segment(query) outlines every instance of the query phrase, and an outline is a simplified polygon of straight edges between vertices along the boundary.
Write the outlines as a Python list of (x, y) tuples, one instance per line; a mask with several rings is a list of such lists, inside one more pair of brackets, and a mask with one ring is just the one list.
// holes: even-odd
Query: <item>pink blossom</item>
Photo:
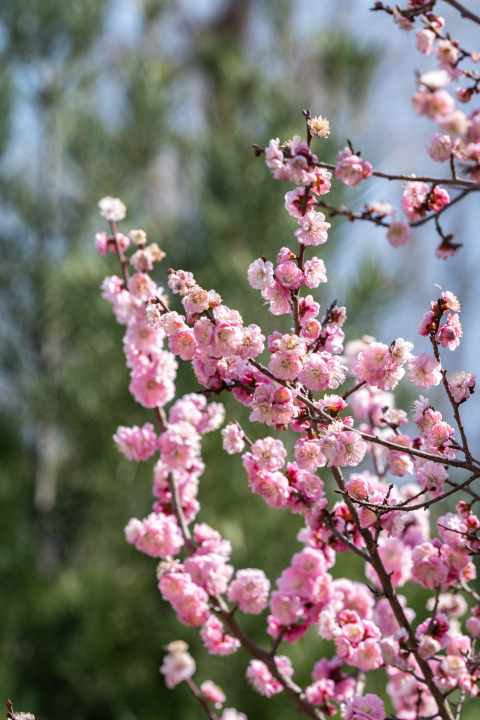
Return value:
[(147, 408), (152, 408), (165, 405), (174, 397), (175, 389), (173, 382), (176, 372), (177, 364), (172, 355), (164, 351), (160, 351), (153, 360), (146, 364), (139, 366), (132, 371), (129, 389), (138, 403)]
[(106, 255), (108, 251), (108, 245), (107, 236), (106, 232), (100, 232), (95, 234), (94, 241), (95, 247), (98, 252), (102, 255)]
[(223, 449), (229, 454), (241, 453), (245, 446), (245, 443), (243, 437), (243, 433), (236, 423), (229, 423), (221, 432), (223, 440)]
[[(246, 672), (246, 676), (256, 691), (265, 696), (269, 697), (282, 691), (283, 687), (279, 681), (274, 678), (266, 664), (258, 660), (251, 660)], [(293, 670), (289, 658), (282, 656), (277, 656), (274, 661), (281, 672), (288, 677), (293, 676)]]
[(205, 646), (210, 654), (223, 656), (232, 654), (238, 650), (240, 646), (240, 641), (224, 633), (224, 627), (222, 622), (213, 615), (210, 615), (206, 621), (203, 627), (200, 631), (200, 635), (203, 641)]
[(326, 271), (324, 261), (314, 256), (312, 259), (305, 262), (304, 271), (304, 286), (311, 288), (316, 288), (321, 283), (327, 282)]
[(462, 328), (458, 314), (451, 315), (449, 312), (446, 324), (441, 324), (435, 336), (436, 341), (440, 343), (444, 348), (447, 347), (453, 351), (460, 345), (460, 337), (462, 337)]
[(269, 371), (277, 378), (284, 380), (292, 380), (296, 379), (303, 365), (302, 360), (293, 353), (287, 352), (278, 352), (273, 354), (268, 366)]
[(209, 309), (209, 297), (207, 292), (198, 285), (193, 285), (182, 299), (182, 303), (187, 314), (187, 319), (190, 317)]
[(157, 448), (157, 436), (151, 423), (147, 423), (141, 428), (135, 425), (131, 428), (120, 426), (113, 437), (118, 449), (128, 460), (145, 461), (155, 453)]
[(321, 391), (329, 388), (335, 390), (344, 382), (346, 374), (346, 368), (341, 362), (340, 358), (335, 357), (326, 352), (320, 352), (309, 355), (306, 363), (298, 375), (298, 379), (310, 390), (315, 391)]
[(444, 117), (439, 121), (442, 128), (447, 133), (453, 138), (465, 138), (466, 135), (469, 129), (469, 120), (464, 112), (460, 110), (454, 110)]
[[(285, 207), (289, 214), (294, 217), (300, 219), (303, 215), (305, 187), (298, 187), (291, 191), (286, 193), (285, 198)], [(307, 212), (312, 211), (316, 203), (315, 198), (311, 195), (309, 195), (307, 206)]]
[(427, 145), (427, 153), (435, 162), (445, 162), (450, 159), (453, 147), (451, 137), (447, 134), (436, 133)]
[(225, 563), (226, 557), (214, 552), (208, 553), (204, 553), (202, 547), (201, 551), (185, 559), (184, 564), (185, 569), (190, 575), (195, 583), (199, 585), (205, 589), (209, 595), (220, 595), (226, 592), (228, 584), (233, 574), (233, 567)]
[(185, 330), (180, 330), (169, 336), (169, 348), (174, 355), (179, 355), (182, 360), (189, 360), (194, 357), (198, 344), (192, 329), (183, 329)]
[(455, 110), (455, 102), (451, 95), (446, 90), (440, 89), (432, 93), (425, 93), (423, 100), (424, 100), (424, 104), (422, 110), (419, 114), (424, 114), (431, 119), (439, 122), (447, 115)]
[(228, 591), (228, 599), (232, 602), (238, 602), (240, 610), (249, 614), (258, 614), (262, 612), (268, 604), (268, 596), (270, 588), (270, 583), (262, 570), (252, 569), (245, 569), (237, 571), (235, 580), (231, 581)]
[(160, 435), (158, 443), (163, 461), (171, 468), (183, 467), (187, 469), (191, 467), (194, 460), (200, 453), (200, 439), (195, 429), (189, 422), (183, 421), (169, 425), (167, 430)]
[(246, 714), (239, 712), (233, 708), (225, 708), (220, 719), (221, 720), (247, 720)]
[(241, 343), (243, 334), (242, 329), (238, 326), (224, 322), (216, 323), (214, 330), (213, 337), (209, 352), (210, 356), (215, 357), (228, 357), (235, 354)]
[(441, 368), (441, 364), (432, 356), (426, 353), (422, 353), (408, 364), (407, 369), (410, 371), (408, 375), (409, 381), (413, 383), (416, 388), (430, 389), (432, 385), (437, 385), (442, 381)]
[(434, 491), (441, 490), (445, 481), (448, 479), (448, 474), (445, 469), (441, 464), (427, 461), (423, 466), (417, 470), (417, 479), (420, 486), (430, 491)]
[(422, 321), (418, 327), (418, 333), (422, 336), (427, 337), (431, 331), (435, 329), (434, 319), (435, 317), (435, 311), (429, 311), (424, 314)]
[(285, 287), (292, 289), (297, 289), (301, 286), (303, 279), (303, 273), (300, 269), (297, 264), (290, 260), (282, 263), (276, 268), (275, 275), (278, 281)]
[(305, 689), (305, 694), (309, 703), (315, 705), (326, 706), (329, 700), (334, 698), (335, 690), (335, 684), (333, 680), (322, 678), (321, 679)]
[(169, 273), (168, 286), (174, 294), (179, 294), (182, 296), (186, 295), (189, 289), (195, 285), (194, 275), (190, 272), (186, 272), (182, 270), (178, 270), (177, 273)]
[(315, 472), (317, 468), (326, 465), (326, 460), (321, 450), (319, 441), (317, 439), (311, 440), (307, 440), (302, 438), (295, 443), (295, 458), (298, 464), (299, 468), (306, 470), (309, 472)]
[(284, 508), (290, 496), (290, 490), (288, 482), (284, 475), (279, 472), (273, 472), (261, 471), (252, 479), (251, 486), (252, 492), (261, 495), (269, 506), (275, 508)]
[(376, 694), (367, 694), (362, 697), (355, 697), (347, 701), (345, 706), (342, 709), (342, 716), (343, 720), (385, 720), (386, 714), (383, 701)]
[(142, 302), (146, 302), (150, 299), (155, 297), (157, 293), (157, 286), (149, 276), (149, 275), (143, 273), (137, 272), (130, 277), (128, 284), (128, 290), (134, 298)]
[(204, 696), (207, 700), (211, 700), (214, 704), (216, 709), (220, 709), (222, 705), (225, 701), (226, 697), (221, 688), (214, 684), (211, 680), (207, 680), (200, 685), (200, 689)]
[(248, 273), (248, 280), (252, 288), (262, 290), (273, 287), (274, 283), (274, 277), (273, 264), (268, 261), (263, 261), (262, 259), (258, 259), (249, 266)]
[(303, 217), (298, 220), (301, 228), (295, 231), (295, 235), (300, 243), (306, 246), (312, 245), (315, 246), (325, 243), (327, 240), (327, 231), (331, 224), (325, 221), (325, 215), (320, 212), (316, 212), (312, 210)]
[(395, 247), (406, 245), (410, 237), (410, 227), (407, 221), (400, 219), (392, 218), (387, 234), (387, 238), (390, 244)]
[(468, 399), (473, 392), (475, 387), (475, 381), (476, 377), (473, 373), (462, 371), (450, 375), (448, 382), (448, 386), (456, 403), (459, 404), (464, 400)]
[(182, 641), (176, 641), (169, 644), (167, 648), (168, 652), (165, 656), (160, 671), (165, 677), (166, 686), (171, 689), (181, 682), (191, 677), (195, 673), (196, 667), (194, 659), (188, 652), (188, 645)]
[(331, 173), (325, 168), (317, 167), (314, 168), (315, 179), (312, 184), (311, 188), (311, 192), (316, 194), (321, 195), (325, 194), (329, 192), (331, 187)]
[(300, 597), (293, 591), (282, 591), (278, 590), (271, 593), (270, 606), (272, 614), (281, 624), (286, 626), (294, 624), (298, 620), (303, 618), (305, 613), (304, 606)]
[(279, 282), (275, 281), (272, 286), (262, 290), (262, 296), (269, 304), (270, 312), (274, 315), (279, 315), (286, 314), (291, 312), (290, 301), (291, 297), (289, 289), (282, 286)]
[(111, 222), (118, 222), (122, 220), (126, 217), (126, 205), (118, 198), (114, 198), (110, 196), (106, 196), (97, 203), (100, 210), (100, 215), (104, 217)]
[(366, 671), (376, 669), (383, 664), (383, 660), (379, 644), (377, 640), (372, 638), (368, 638), (361, 642), (360, 642), (355, 651), (353, 662), (353, 664), (361, 670)]
[(412, 552), (412, 559), (413, 563), (412, 572), (412, 579), (428, 589), (433, 589), (441, 585), (446, 581), (448, 574), (448, 569), (443, 560), (441, 559), (437, 549), (432, 543), (426, 542), (414, 548)]
[(372, 165), (353, 154), (351, 148), (347, 147), (338, 153), (336, 161), (336, 165), (334, 174), (336, 178), (341, 180), (346, 185), (351, 186), (355, 186), (372, 175)]
[(125, 529), (125, 535), (128, 543), (135, 545), (138, 550), (151, 556), (164, 558), (175, 555), (179, 552), (184, 543), (181, 531), (177, 524), (176, 519), (172, 516), (167, 516), (162, 513), (151, 513), (147, 518), (142, 521), (132, 518), (129, 522)]
[(265, 337), (261, 332), (260, 327), (254, 324), (252, 324), (247, 327), (242, 328), (242, 335), (239, 346), (237, 347), (236, 352), (240, 358), (245, 360), (256, 357), (263, 352), (265, 346), (264, 345)]
[(269, 437), (267, 437), (262, 440), (257, 440), (252, 447), (252, 454), (256, 464), (259, 469), (264, 469), (274, 471), (283, 467), (287, 453), (282, 441)]
[(303, 325), (310, 320), (315, 318), (318, 316), (320, 309), (319, 303), (315, 302), (312, 295), (308, 295), (300, 299), (299, 306), (299, 320), (301, 325)]
[(426, 55), (427, 57), (430, 56), (433, 51), (433, 45), (436, 38), (435, 33), (431, 30), (426, 29), (422, 29), (415, 32), (416, 42), (416, 47), (418, 51)]

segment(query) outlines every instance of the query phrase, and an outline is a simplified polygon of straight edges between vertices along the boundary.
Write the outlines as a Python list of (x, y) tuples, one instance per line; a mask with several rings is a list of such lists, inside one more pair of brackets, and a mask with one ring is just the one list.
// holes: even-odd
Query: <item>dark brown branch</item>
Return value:
[(480, 25), (480, 16), (477, 15), (463, 6), (463, 5), (456, 0), (442, 0), (456, 9), (460, 12), (461, 16), (474, 22)]
[[(399, 601), (392, 584), (391, 577), (386, 571), (379, 555), (377, 546), (369, 529), (361, 529), (356, 507), (348, 496), (345, 499), (354, 523), (364, 539), (370, 558), (371, 565), (376, 572), (386, 598), (389, 602), (396, 619), (400, 626), (406, 630), (408, 638), (409, 648), (415, 657), (424, 677), (424, 681), (437, 704), (439, 714), (443, 720), (454, 720), (451, 710), (442, 693), (435, 683), (433, 673), (428, 662), (423, 659), (418, 652), (418, 644), (411, 626)], [(332, 472), (340, 490), (345, 493), (345, 487), (343, 477), (339, 468), (333, 467)]]
[(116, 225), (114, 221), (109, 221), (110, 226), (118, 257), (120, 262), (123, 278), (124, 285), (127, 290), (128, 288), (129, 275), (128, 270), (128, 260), (126, 259), (117, 239), (117, 232)]
[(190, 677), (184, 680), (189, 689), (192, 694), (198, 702), (202, 707), (207, 715), (211, 720), (219, 720), (217, 715), (210, 707), (207, 700), (194, 682)]

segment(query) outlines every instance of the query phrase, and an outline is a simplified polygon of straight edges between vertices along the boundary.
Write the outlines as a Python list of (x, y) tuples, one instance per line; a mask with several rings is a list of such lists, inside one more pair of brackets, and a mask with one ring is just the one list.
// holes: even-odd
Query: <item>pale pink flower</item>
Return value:
[(446, 581), (448, 574), (448, 567), (441, 558), (436, 547), (431, 542), (426, 542), (414, 548), (412, 552), (412, 559), (413, 563), (412, 570), (412, 579), (428, 589), (434, 589), (441, 585)]
[(300, 243), (306, 246), (312, 245), (315, 246), (325, 243), (327, 240), (327, 231), (331, 224), (325, 221), (325, 215), (320, 212), (316, 212), (312, 210), (303, 217), (298, 220), (301, 228), (295, 231), (295, 235)]
[(245, 443), (243, 437), (243, 433), (240, 429), (237, 424), (232, 422), (227, 425), (221, 432), (223, 443), (223, 449), (229, 454), (241, 453), (245, 446)]
[(261, 332), (260, 327), (254, 324), (252, 324), (247, 327), (242, 328), (242, 332), (243, 332), (239, 346), (237, 348), (236, 352), (239, 357), (245, 360), (256, 357), (263, 352), (265, 346), (264, 345), (265, 337)]
[(225, 701), (226, 697), (220, 687), (214, 684), (212, 680), (207, 680), (200, 685), (200, 689), (206, 699), (211, 700), (214, 704), (216, 709), (220, 709), (222, 705)]
[(283, 591), (279, 590), (271, 593), (270, 606), (272, 614), (282, 625), (291, 625), (304, 616), (305, 612), (304, 606), (300, 596), (293, 591)]
[(223, 656), (232, 654), (238, 650), (240, 646), (240, 641), (232, 637), (225, 633), (223, 623), (211, 614), (206, 621), (203, 628), (199, 632), (205, 646), (210, 654)]
[(342, 448), (341, 452), (342, 454), (342, 466), (357, 466), (363, 459), (367, 449), (367, 445), (356, 431), (344, 431), (339, 438)]
[(404, 364), (412, 359), (411, 351), (414, 347), (413, 343), (406, 341), (402, 338), (397, 338), (392, 344), (390, 348), (391, 357), (394, 364), (400, 366)]
[(437, 385), (442, 381), (441, 368), (441, 364), (432, 356), (426, 353), (422, 353), (408, 364), (407, 368), (409, 371), (408, 380), (413, 383), (416, 388), (430, 389), (432, 385)]
[(260, 290), (264, 290), (274, 286), (274, 275), (273, 264), (269, 261), (263, 261), (262, 259), (258, 259), (249, 266), (248, 273), (248, 280), (252, 288)]
[[(282, 691), (283, 687), (279, 681), (274, 678), (266, 664), (259, 660), (251, 660), (246, 672), (246, 676), (253, 687), (259, 694), (269, 697)], [(276, 665), (288, 676), (292, 676), (293, 672), (289, 658), (280, 656), (275, 658)]]
[(95, 247), (99, 254), (104, 255), (108, 254), (108, 247), (107, 236), (106, 232), (100, 232), (95, 234), (94, 241)]
[(279, 282), (275, 281), (272, 286), (262, 290), (262, 297), (269, 303), (270, 307), (269, 306), (270, 312), (274, 315), (279, 315), (291, 313), (290, 301), (291, 297), (289, 289), (282, 286)]
[(420, 486), (430, 491), (432, 490), (436, 491), (442, 489), (444, 483), (448, 478), (448, 474), (444, 467), (441, 464), (427, 461), (423, 466), (417, 470), (417, 481)]
[[(303, 215), (305, 187), (298, 187), (291, 191), (286, 193), (285, 198), (285, 207), (289, 214), (294, 217), (300, 219)], [(315, 198), (311, 195), (309, 195), (307, 206), (307, 212), (313, 210), (316, 203)]]
[(453, 147), (451, 137), (447, 134), (436, 133), (427, 145), (427, 153), (435, 162), (445, 162), (450, 159)]
[(321, 678), (320, 680), (305, 688), (305, 694), (309, 703), (315, 705), (326, 706), (329, 700), (334, 698), (335, 692), (335, 682), (330, 679)]
[(397, 247), (405, 245), (408, 241), (410, 237), (410, 227), (408, 222), (401, 219), (397, 219), (393, 217), (387, 232), (387, 238), (389, 242), (393, 247)]
[(433, 51), (433, 45), (436, 38), (435, 34), (432, 30), (426, 29), (422, 29), (415, 32), (416, 42), (416, 47), (418, 51), (426, 55), (427, 57), (430, 56)]
[(164, 558), (175, 555), (179, 552), (184, 543), (183, 536), (174, 516), (167, 516), (162, 513), (151, 513), (147, 518), (142, 521), (132, 518), (125, 528), (125, 535), (128, 543), (135, 545), (138, 550), (151, 556)]
[(324, 261), (314, 256), (312, 259), (305, 262), (304, 271), (304, 286), (311, 288), (316, 288), (321, 283), (327, 282), (326, 271)]
[(385, 720), (386, 714), (383, 701), (376, 694), (367, 694), (362, 697), (355, 697), (347, 701), (342, 708), (342, 716), (343, 720)]
[(299, 468), (306, 470), (309, 472), (315, 472), (317, 468), (325, 465), (326, 460), (321, 450), (319, 441), (316, 439), (310, 440), (306, 440), (302, 438), (295, 443), (295, 458), (298, 464)]
[(174, 355), (179, 355), (182, 360), (189, 360), (193, 358), (198, 346), (193, 330), (189, 328), (184, 328), (169, 336), (169, 348)]
[(177, 641), (170, 643), (167, 647), (168, 652), (165, 656), (160, 671), (165, 677), (166, 686), (171, 689), (181, 682), (193, 676), (195, 672), (196, 668), (195, 662), (192, 656), (188, 652), (188, 645), (183, 641)]
[(120, 426), (113, 437), (118, 449), (128, 460), (145, 461), (155, 453), (157, 448), (157, 436), (151, 423), (147, 423), (141, 428), (135, 425), (131, 428)]
[(187, 294), (183, 297), (182, 302), (188, 317), (202, 312), (209, 309), (209, 297), (207, 292), (198, 285), (194, 285), (188, 290)]
[(231, 581), (228, 591), (228, 598), (230, 602), (238, 602), (240, 610), (249, 614), (259, 614), (267, 607), (270, 587), (270, 583), (262, 570), (252, 569), (245, 569), (237, 571), (235, 580)]
[(353, 154), (351, 148), (347, 147), (338, 153), (336, 161), (336, 165), (334, 174), (336, 178), (341, 180), (346, 185), (351, 186), (355, 186), (372, 175), (372, 165)]
[(109, 196), (103, 198), (98, 202), (98, 206), (100, 209), (100, 215), (104, 217), (109, 221), (118, 222), (124, 219), (126, 215), (126, 207), (122, 201), (118, 198), (114, 198)]
[(148, 274), (136, 272), (131, 276), (128, 282), (128, 289), (133, 297), (142, 302), (146, 302), (150, 299), (155, 298), (157, 293), (157, 287)]
[(224, 322), (217, 323), (214, 329), (212, 341), (209, 350), (209, 355), (217, 358), (224, 357), (228, 357), (235, 354), (241, 343), (243, 334), (241, 327)]
[(352, 663), (361, 670), (366, 671), (377, 669), (383, 664), (383, 660), (380, 647), (378, 641), (372, 638), (368, 638), (361, 642), (360, 642), (355, 651)]
[(303, 368), (298, 374), (298, 378), (309, 390), (316, 391), (321, 391), (329, 388), (335, 390), (344, 382), (346, 375), (346, 367), (342, 364), (340, 359), (325, 352), (313, 353), (307, 357), (307, 361)]
[(300, 269), (297, 264), (290, 260), (282, 263), (276, 268), (275, 275), (278, 281), (285, 287), (292, 289), (298, 289), (301, 285), (303, 281), (303, 273)]
[(284, 508), (290, 496), (290, 489), (288, 481), (284, 475), (278, 472), (259, 471), (252, 481), (251, 486), (252, 492), (262, 496), (269, 507), (278, 508)]
[(189, 289), (195, 285), (194, 277), (192, 273), (181, 270), (179, 270), (175, 273), (173, 272), (169, 274), (169, 278), (167, 284), (174, 294), (179, 294), (182, 296), (186, 295)]
[(429, 311), (424, 314), (422, 321), (418, 327), (418, 331), (419, 335), (426, 337), (428, 336), (431, 330), (435, 329), (433, 321), (435, 317), (435, 311)]
[(458, 48), (453, 45), (449, 40), (445, 39), (439, 41), (437, 45), (436, 56), (440, 63), (447, 63), (454, 66), (457, 62), (459, 57), (459, 52)]
[(455, 102), (451, 95), (444, 89), (439, 89), (432, 93), (425, 93), (424, 100), (423, 114), (427, 115), (429, 118), (439, 122), (446, 116), (455, 110)]
[(304, 356), (306, 352), (306, 348), (305, 341), (300, 337), (294, 334), (284, 334), (279, 338), (278, 343), (278, 351), (284, 353), (290, 353), (300, 358)]
[(262, 440), (257, 440), (252, 447), (252, 454), (256, 464), (259, 469), (273, 470), (277, 470), (283, 467), (287, 453), (285, 448), (282, 442), (271, 437), (267, 437)]
[[(401, 587), (410, 579), (411, 575), (412, 562), (410, 548), (399, 538), (393, 537), (384, 540), (381, 535), (379, 543), (379, 554), (383, 564), (387, 573), (391, 574), (391, 579), (393, 587)], [(370, 565), (366, 565), (365, 571), (368, 578), (378, 587), (380, 584), (377, 574)]]
[(145, 320), (148, 326), (152, 327), (153, 329), (158, 330), (162, 328), (162, 323), (163, 313), (160, 304), (154, 302), (150, 302), (146, 305), (145, 314)]
[(470, 372), (461, 371), (453, 374), (449, 377), (448, 384), (449, 389), (456, 403), (459, 404), (464, 400), (468, 399), (473, 392), (475, 387), (475, 382), (476, 376)]
[(292, 380), (296, 379), (303, 366), (302, 360), (293, 353), (282, 352), (278, 352), (273, 354), (268, 366), (269, 371), (277, 378), (283, 380)]
[(443, 117), (439, 122), (444, 131), (449, 134), (453, 138), (465, 138), (466, 135), (469, 129), (469, 120), (464, 112), (460, 110), (454, 110), (454, 111)]
[[(144, 407), (151, 408), (164, 405), (174, 398), (175, 391), (175, 387), (173, 383), (177, 365), (175, 361), (169, 359), (174, 357), (169, 353), (162, 351), (157, 355), (161, 356), (150, 362), (146, 365), (139, 366), (132, 371), (129, 389), (136, 401)], [(164, 371), (169, 370), (167, 377)], [(168, 355), (168, 360), (164, 357)]]
[(239, 712), (233, 708), (225, 708), (220, 719), (221, 720), (247, 720), (246, 714)]
[(436, 341), (440, 343), (444, 348), (447, 347), (453, 351), (460, 345), (460, 337), (462, 337), (462, 326), (460, 322), (458, 314), (451, 315), (449, 312), (446, 324), (441, 324), (435, 336)]

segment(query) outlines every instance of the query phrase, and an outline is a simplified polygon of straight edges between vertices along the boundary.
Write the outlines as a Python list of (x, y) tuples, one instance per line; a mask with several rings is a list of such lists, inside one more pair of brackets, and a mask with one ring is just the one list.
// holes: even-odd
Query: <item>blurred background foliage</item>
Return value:
[[(345, 116), (357, 113), (360, 140), (362, 111), (381, 51), (344, 32), (317, 35), (314, 42), (300, 42), (293, 25), (291, 0), (227, 0), (208, 4), (208, 13), (191, 13), (189, 2), (78, 0), (8, 0), (0, 5), (0, 64), (1, 362), (1, 576), (0, 697), (11, 697), (16, 707), (34, 712), (38, 720), (157, 720), (161, 718), (200, 719), (201, 712), (183, 686), (168, 692), (158, 672), (166, 642), (184, 636), (198, 662), (198, 682), (211, 678), (227, 692), (228, 704), (254, 718), (291, 718), (296, 711), (281, 695), (268, 701), (246, 688), (243, 676), (248, 659), (242, 650), (227, 661), (206, 655), (196, 630), (181, 628), (156, 589), (155, 562), (124, 543), (123, 528), (131, 516), (143, 517), (150, 511), (152, 462), (136, 466), (117, 455), (111, 438), (119, 424), (141, 424), (152, 419), (128, 394), (128, 374), (121, 349), (123, 333), (98, 289), (104, 275), (118, 272), (113, 255), (102, 259), (93, 251), (93, 233), (104, 228), (95, 203), (106, 194), (122, 197), (129, 210), (123, 230), (141, 226), (168, 254), (160, 270), (170, 267), (191, 269), (203, 287), (214, 287), (246, 319), (272, 331), (273, 320), (246, 282), (246, 268), (261, 253), (273, 260), (282, 245), (290, 244), (295, 223), (283, 210), (284, 184), (273, 182), (262, 161), (254, 158), (250, 143), (267, 144), (269, 137), (289, 138), (304, 131), (302, 107), (328, 115), (336, 136), (316, 147), (324, 160), (332, 161)], [(239, 458), (225, 456), (217, 433), (203, 440), (207, 468), (200, 487), (201, 520), (212, 524), (232, 541), (235, 566), (266, 568), (272, 583), (300, 545), (294, 540), (302, 519), (269, 508), (249, 491)], [(354, 281), (335, 283), (338, 302), (348, 307), (347, 339), (375, 330), (378, 318), (406, 278), (387, 275), (371, 254), (356, 267)], [(297, 645), (286, 649), (296, 664), (296, 682), (307, 684), (314, 661), (333, 650), (312, 632)], [(334, 228), (322, 253), (332, 276), (337, 270), (341, 235)], [(363, 579), (362, 565), (340, 555), (333, 575)], [(183, 363), (178, 378), (178, 394), (196, 389), (192, 368)], [(266, 642), (263, 618), (244, 616), (245, 626), (260, 643)], [(324, 308), (333, 301), (335, 289), (328, 284), (314, 293)], [(248, 423), (248, 414), (226, 397), (227, 415)], [(385, 674), (377, 670), (368, 687), (384, 695)], [(343, 201), (337, 185), (330, 196), (334, 204)], [(422, 614), (425, 597), (412, 601)], [(262, 428), (249, 427), (251, 436), (262, 436)]]

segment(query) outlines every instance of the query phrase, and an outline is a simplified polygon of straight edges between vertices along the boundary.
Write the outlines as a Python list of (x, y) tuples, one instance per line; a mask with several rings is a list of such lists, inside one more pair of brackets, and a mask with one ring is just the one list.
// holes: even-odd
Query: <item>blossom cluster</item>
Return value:
[[(153, 511), (144, 519), (131, 518), (125, 529), (126, 540), (140, 551), (161, 560), (157, 570), (158, 588), (182, 624), (198, 628), (205, 648), (211, 655), (228, 656), (243, 646), (252, 654), (245, 676), (255, 690), (268, 698), (286, 689), (297, 703), (333, 716), (340, 705), (343, 720), (385, 720), (384, 702), (371, 692), (358, 697), (358, 673), (387, 667), (389, 695), (399, 718), (446, 716), (447, 693), (457, 688), (471, 696), (477, 695), (480, 670), (472, 639), (480, 636), (480, 609), (474, 608), (463, 633), (458, 619), (468, 610), (461, 593), (476, 576), (472, 555), (480, 553), (480, 522), (467, 502), (458, 502), (455, 513), (446, 511), (431, 529), (429, 505), (445, 498), (452, 464), (478, 475), (457, 410), (474, 392), (475, 374), (463, 371), (447, 378), (439, 350), (455, 350), (462, 335), (457, 297), (445, 290), (420, 322), (419, 335), (430, 340), (434, 353), (413, 355), (414, 344), (400, 337), (387, 345), (368, 335), (344, 345), (345, 308), (334, 303), (322, 314), (313, 294), (301, 295), (328, 281), (323, 259), (306, 254), (327, 241), (329, 225), (318, 208), (319, 198), (329, 191), (331, 176), (310, 148), (312, 138), (329, 136), (325, 119), (307, 117), (307, 142), (297, 136), (289, 143), (271, 140), (264, 157), (275, 178), (298, 186), (285, 194), (285, 209), (297, 222), (295, 251), (281, 247), (275, 265), (264, 256), (250, 263), (247, 274), (250, 287), (260, 291), (273, 316), (286, 315), (292, 326), (268, 335), (225, 304), (215, 290), (205, 290), (190, 271), (168, 269), (168, 283), (176, 310), (148, 273), (163, 254), (139, 229), (124, 236), (115, 229), (127, 212), (119, 199), (107, 198), (100, 202), (101, 213), (110, 223), (112, 234), (98, 233), (94, 243), (101, 255), (112, 249), (121, 263), (123, 278), (108, 276), (101, 287), (119, 323), (126, 325), (124, 348), (132, 395), (143, 407), (153, 409), (157, 425), (119, 427), (113, 438), (119, 452), (129, 460), (146, 462), (158, 453), (153, 468)], [(241, 453), (249, 488), (272, 509), (282, 509), (304, 518), (296, 539), (303, 545), (272, 585), (263, 569), (234, 569), (230, 541), (197, 517), (199, 482), (205, 468), (201, 455), (201, 435), (219, 430), (226, 414), (221, 403), (206, 400), (226, 390), (250, 412), (250, 421), (268, 427), (270, 433), (296, 432), (291, 460), (285, 443), (271, 434), (252, 442), (234, 417), (221, 432), (223, 448), (230, 455)], [(276, 651), (282, 642), (297, 643), (313, 628), (330, 646), (333, 656), (320, 658), (311, 671), (312, 683), (302, 691), (294, 684), (292, 660)], [(396, 407), (393, 392), (404, 376), (422, 392), (443, 383), (459, 432), (421, 394), (413, 405), (413, 435), (408, 434), (408, 413)], [(449, 199), (445, 191), (416, 180), (406, 186), (401, 207), (413, 223), (430, 211), (440, 212)], [(196, 664), (183, 640), (169, 644), (161, 670), (169, 687), (192, 680)], [(339, 153), (334, 176), (352, 187), (371, 176), (373, 168), (349, 147)], [(365, 583), (331, 577), (337, 552), (360, 556), (365, 565)], [(434, 592), (427, 606), (429, 615), (414, 626), (415, 614), (398, 590), (410, 582)], [(241, 627), (241, 614), (260, 615), (268, 610), (265, 630), (272, 639), (269, 653), (256, 646)], [(189, 362), (202, 389), (172, 402), (178, 360)], [(219, 709), (225, 701), (224, 692), (208, 679), (193, 694)], [(332, 475), (341, 494), (330, 504), (324, 489)], [(377, 202), (370, 211), (380, 217), (394, 216), (394, 209)], [(245, 720), (241, 713), (227, 708), (221, 720)], [(357, 383), (342, 395), (336, 393), (350, 376)], [(417, 482), (389, 483), (389, 479), (412, 477)], [(128, 260), (125, 256), (130, 241), (138, 248)], [(359, 464), (371, 461), (373, 472)], [(136, 271), (129, 278), (127, 265)]]

